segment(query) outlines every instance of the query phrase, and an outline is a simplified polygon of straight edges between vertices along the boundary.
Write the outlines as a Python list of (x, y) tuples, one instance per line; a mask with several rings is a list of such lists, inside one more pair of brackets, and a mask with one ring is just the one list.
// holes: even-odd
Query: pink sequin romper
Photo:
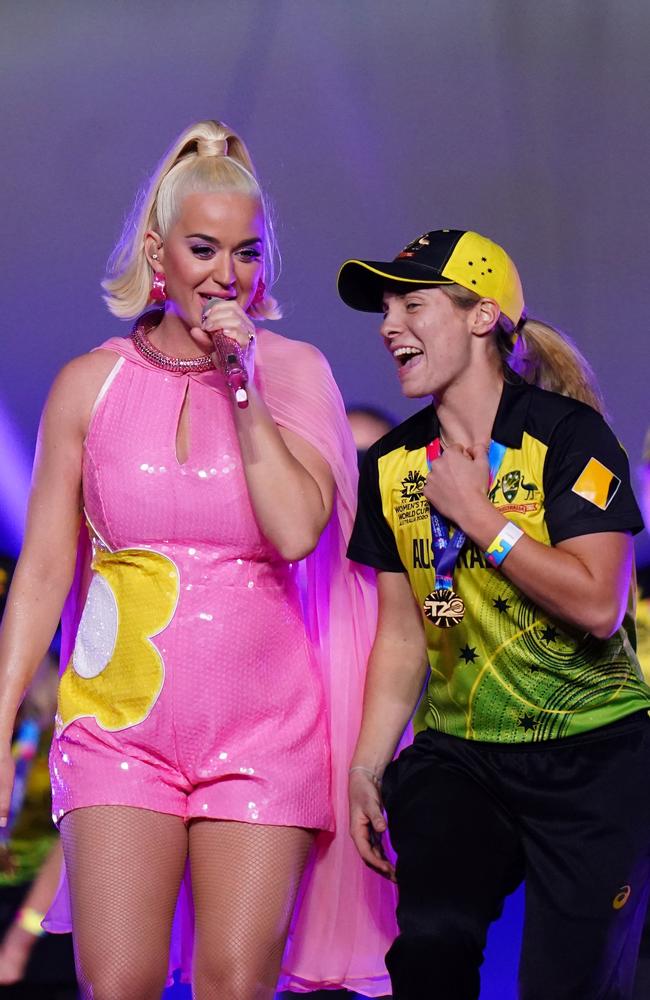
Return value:
[[(56, 734), (50, 754), (55, 821), (74, 808), (102, 804), (131, 805), (190, 818), (205, 817), (326, 829), (332, 828), (328, 736), (321, 680), (305, 630), (294, 572), (259, 532), (249, 499), (229, 400), (217, 374), (180, 375), (164, 372), (141, 358), (128, 340), (103, 345), (120, 353), (95, 405), (84, 449), (83, 474), (84, 503), (93, 544), (93, 573), (72, 656), (61, 677)], [(189, 459), (181, 465), (176, 456), (176, 431), (186, 394), (189, 406)]]

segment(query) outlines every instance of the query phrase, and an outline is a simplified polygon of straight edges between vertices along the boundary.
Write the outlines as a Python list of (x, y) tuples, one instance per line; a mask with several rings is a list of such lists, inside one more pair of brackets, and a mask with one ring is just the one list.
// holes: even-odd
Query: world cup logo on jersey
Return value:
[(418, 470), (413, 470), (408, 472), (401, 482), (401, 495), (403, 499), (413, 502), (422, 499), (422, 493), (425, 483), (425, 478)]

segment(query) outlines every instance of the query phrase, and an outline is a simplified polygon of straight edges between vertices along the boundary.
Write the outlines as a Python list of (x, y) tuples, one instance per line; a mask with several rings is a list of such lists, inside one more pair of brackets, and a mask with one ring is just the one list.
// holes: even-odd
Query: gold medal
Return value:
[(423, 604), (424, 615), (438, 628), (448, 628), (456, 626), (464, 619), (465, 607), (463, 600), (452, 590), (447, 588), (437, 588), (426, 597)]

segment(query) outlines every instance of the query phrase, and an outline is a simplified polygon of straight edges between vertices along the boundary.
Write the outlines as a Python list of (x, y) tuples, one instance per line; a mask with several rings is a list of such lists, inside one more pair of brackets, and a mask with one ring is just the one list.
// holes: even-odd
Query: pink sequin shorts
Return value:
[(233, 772), (226, 767), (226, 752), (218, 752), (220, 774), (193, 781), (182, 771), (141, 748), (120, 745), (114, 738), (109, 739), (93, 723), (73, 723), (59, 739), (55, 738), (50, 751), (50, 767), (53, 791), (53, 820), (57, 825), (66, 813), (77, 808), (101, 805), (116, 805), (137, 807), (182, 817), (186, 822), (198, 818), (220, 819), (331, 830), (332, 823), (328, 797), (322, 794), (329, 786), (329, 775), (326, 769), (312, 774), (298, 784), (287, 784), (285, 774), (274, 775), (267, 767), (264, 776), (257, 774), (254, 766), (242, 765)]
[[(71, 809), (94, 805), (134, 806), (180, 816), (187, 821), (198, 817), (322, 829), (332, 829), (329, 741), (322, 685), (316, 661), (304, 629), (298, 595), (282, 567), (234, 562), (230, 568), (219, 570), (222, 587), (204, 584), (195, 572), (191, 588), (177, 582), (178, 553), (163, 545), (155, 552), (137, 549), (95, 553), (93, 577), (72, 658), (61, 678), (56, 734), (49, 754), (55, 823)], [(142, 578), (151, 592), (132, 594), (130, 588), (143, 588)]]

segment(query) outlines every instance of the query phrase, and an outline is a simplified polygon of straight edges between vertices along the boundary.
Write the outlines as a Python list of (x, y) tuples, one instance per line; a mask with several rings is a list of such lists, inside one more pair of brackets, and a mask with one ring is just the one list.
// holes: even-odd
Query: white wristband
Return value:
[(519, 540), (523, 536), (524, 532), (512, 522), (507, 522), (504, 527), (489, 545), (485, 554), (488, 562), (492, 567), (497, 567), (501, 564), (513, 547)]

